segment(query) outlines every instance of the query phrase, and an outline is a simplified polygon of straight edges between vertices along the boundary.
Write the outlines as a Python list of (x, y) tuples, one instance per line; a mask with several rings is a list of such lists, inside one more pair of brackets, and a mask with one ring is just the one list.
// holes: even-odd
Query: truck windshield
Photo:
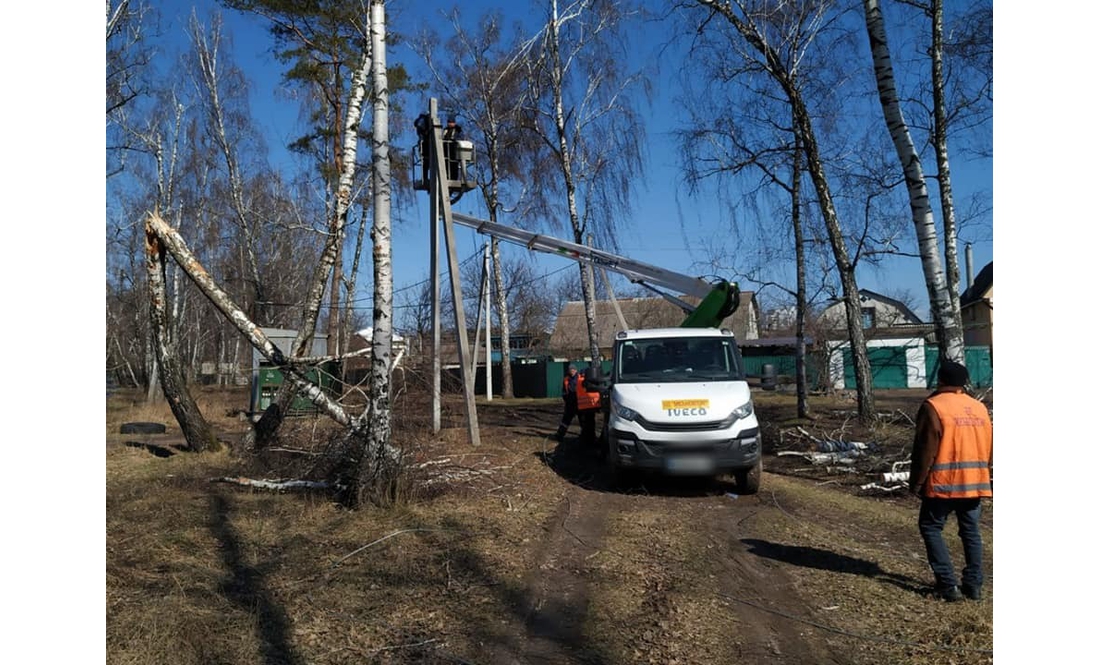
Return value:
[(732, 338), (704, 337), (678, 337), (659, 339), (641, 339), (620, 341), (616, 348), (616, 382), (629, 383), (731, 381), (744, 379), (735, 343)]

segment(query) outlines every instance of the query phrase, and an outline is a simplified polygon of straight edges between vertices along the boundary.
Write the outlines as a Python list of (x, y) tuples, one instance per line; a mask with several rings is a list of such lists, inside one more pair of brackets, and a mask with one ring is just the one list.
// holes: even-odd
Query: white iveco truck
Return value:
[(733, 475), (741, 494), (757, 493), (762, 473), (761, 438), (737, 343), (731, 331), (724, 329), (682, 327), (624, 331), (617, 334), (608, 392), (609, 404), (603, 435), (609, 468), (617, 482), (625, 482), (640, 471), (672, 475), (716, 476)]

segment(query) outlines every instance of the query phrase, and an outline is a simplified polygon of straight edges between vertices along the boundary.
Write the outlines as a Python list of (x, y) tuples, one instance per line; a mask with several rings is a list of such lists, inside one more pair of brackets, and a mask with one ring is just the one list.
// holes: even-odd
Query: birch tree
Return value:
[[(348, 430), (338, 453), (339, 460), (331, 478), (342, 503), (358, 508), (365, 500), (383, 504), (394, 499), (401, 454), (390, 444), (390, 385), (392, 330), (392, 267), (390, 243), (391, 170), (389, 165), (388, 98), (385, 53), (384, 3), (378, 0), (371, 5), (371, 29), (351, 84), (342, 154), (344, 158), (336, 190), (337, 218), (344, 225), (351, 201), (358, 141), (358, 128), (369, 78), (372, 83), (375, 104), (372, 159), (373, 165), (374, 225), (372, 233), (375, 249), (374, 338), (371, 351), (371, 393), (368, 406), (358, 417), (351, 414), (306, 377), (306, 366), (324, 359), (306, 358), (300, 351), (289, 357), (282, 353), (215, 280), (187, 246), (180, 234), (155, 213), (146, 219), (146, 231), (150, 246), (157, 249), (160, 256), (169, 251), (178, 265), (226, 319), (286, 377), (293, 393), (301, 393)], [(322, 266), (315, 275), (311, 297), (314, 308), (319, 304), (327, 276)], [(331, 239), (339, 230), (331, 235), (323, 255), (332, 261)]]
[[(530, 59), (528, 114), (530, 126), (551, 154), (561, 180), (544, 182), (547, 192), (559, 192), (563, 196), (574, 243), (585, 245), (590, 233), (605, 246), (615, 249), (616, 214), (630, 210), (630, 199), (643, 171), (640, 151), (646, 136), (634, 106), (637, 95), (648, 93), (648, 82), (641, 74), (624, 71), (624, 64), (631, 61), (622, 47), (630, 11), (628, 4), (609, 0), (573, 0), (561, 8), (557, 0), (545, 3), (546, 17), (534, 57)], [(590, 357), (594, 360), (601, 358), (595, 324), (594, 283), (582, 262), (577, 267), (585, 308)], [(545, 207), (544, 214), (554, 211)]]
[(959, 362), (964, 362), (963, 334), (957, 296), (953, 299), (941, 263), (938, 235), (919, 154), (912, 139), (899, 102), (883, 16), (877, 0), (864, 0), (863, 4), (867, 31), (874, 65), (875, 78), (884, 118), (904, 174), (909, 200), (937, 341), (941, 357)]
[[(730, 221), (731, 231), (726, 236), (735, 239), (732, 250), (712, 238), (706, 243), (711, 265), (734, 274), (738, 280), (757, 285), (758, 293), (777, 289), (794, 301), (795, 367), (798, 417), (809, 417), (806, 363), (806, 320), (812, 302), (822, 293), (833, 270), (817, 271), (817, 284), (811, 287), (807, 276), (808, 248), (812, 238), (803, 215), (803, 159), (801, 141), (794, 124), (776, 120), (791, 109), (787, 101), (776, 99), (768, 80), (754, 63), (746, 63), (722, 38), (711, 40), (704, 34), (694, 39), (690, 53), (700, 68), (684, 75), (685, 97), (692, 102), (684, 105), (691, 125), (678, 132), (685, 181), (692, 196), (729, 198), (731, 207), (741, 207), (757, 217), (754, 224), (738, 225), (736, 219)], [(714, 80), (726, 80), (739, 87), (736, 92), (714, 85)], [(783, 268), (790, 263), (793, 246), (794, 286)], [(814, 38), (804, 33), (801, 46), (805, 49)], [(785, 197), (787, 205), (771, 199)], [(717, 108), (724, 109), (720, 115), (712, 111)]]
[(171, 333), (167, 289), (165, 284), (166, 264), (164, 259), (166, 250), (155, 234), (146, 233), (147, 284), (150, 302), (151, 332), (158, 365), (160, 369), (159, 378), (163, 393), (192, 451), (201, 452), (220, 449), (220, 445), (193, 398), (187, 385), (186, 376), (180, 361), (175, 337)]
[[(365, 413), (355, 418), (307, 377), (306, 367), (319, 359), (286, 356), (216, 282), (190, 249), (179, 233), (156, 213), (146, 216), (145, 225), (149, 246), (164, 254), (171, 254), (175, 262), (215, 308), (275, 367), (308, 399), (339, 424), (347, 428), (344, 446), (343, 465), (338, 466), (332, 485), (340, 491), (341, 499), (352, 508), (358, 506), (361, 498), (368, 495), (364, 487), (346, 483), (350, 479), (363, 479), (349, 471), (349, 465), (353, 470), (362, 459), (386, 459), (386, 469), (396, 469), (400, 459), (400, 452), (390, 446), (378, 451), (371, 449), (368, 433), (369, 421)], [(376, 486), (375, 496), (393, 496), (393, 487)]]
[(814, 186), (818, 205), (825, 226), (842, 290), (848, 339), (854, 365), (859, 418), (868, 423), (875, 418), (875, 404), (870, 368), (862, 325), (859, 292), (855, 276), (855, 262), (849, 252), (810, 112), (803, 95), (803, 83), (800, 77), (804, 40), (812, 38), (813, 32), (809, 28), (820, 22), (831, 8), (830, 3), (811, 1), (797, 3), (747, 2), (724, 0), (696, 0), (688, 17), (701, 14), (694, 22), (699, 31), (717, 30), (710, 23), (715, 20), (732, 28), (738, 44), (749, 47), (743, 52), (776, 84), (779, 93), (789, 106), (805, 158), (805, 168)]
[(370, 394), (366, 415), (367, 431), (354, 484), (358, 495), (351, 500), (354, 505), (361, 502), (365, 494), (377, 503), (392, 500), (397, 468), (391, 456), (383, 453), (390, 449), (391, 425), (391, 399), (393, 319), (393, 288), (391, 226), (392, 183), (389, 138), (389, 90), (386, 65), (386, 39), (385, 4), (383, 0), (372, 0), (370, 7), (371, 71), (374, 104), (372, 142), (372, 173), (373, 225), (371, 233), (374, 271), (373, 332), (371, 345)]
[[(341, 286), (344, 282), (344, 255), (347, 224), (336, 220), (340, 213), (339, 189), (345, 172), (346, 129), (351, 111), (349, 103), (369, 33), (367, 3), (338, 0), (318, 0), (301, 3), (289, 3), (282, 0), (222, 0), (230, 8), (252, 13), (268, 20), (276, 45), (276, 57), (289, 66), (283, 77), (288, 83), (301, 86), (308, 104), (310, 124), (305, 134), (290, 144), (290, 148), (315, 160), (325, 190), (328, 233), (333, 234), (332, 259), (325, 271), (329, 281), (327, 316), (328, 355), (338, 355), (347, 343), (342, 339), (341, 304)], [(318, 324), (319, 314), (307, 313), (298, 332), (302, 344), (308, 344)], [(280, 391), (277, 401), (285, 408), (289, 402)]]
[[(953, 40), (945, 45), (943, 0), (932, 0), (929, 15), (932, 33), (931, 62), (931, 79), (933, 103), (933, 144), (936, 156), (942, 221), (943, 219), (947, 286), (951, 299), (951, 312), (959, 312), (961, 318), (958, 249), (959, 220), (957, 215), (951, 176), (948, 142), (948, 136), (952, 127), (959, 124), (965, 125), (976, 120), (980, 125), (991, 118), (992, 90), (992, 2), (979, 1), (965, 13)], [(950, 100), (947, 91), (948, 80), (945, 51), (954, 54), (963, 65), (959, 70), (970, 70), (976, 82), (971, 92), (959, 92), (954, 100)]]
[[(287, 5), (277, 0), (226, 0), (229, 7), (262, 15), (271, 22), (273, 35), (284, 48), (279, 54), (283, 60), (296, 63), (286, 76), (291, 80), (304, 81), (314, 86), (324, 101), (330, 123), (338, 123), (331, 133), (322, 128), (296, 143), (302, 150), (313, 144), (315, 138), (331, 137), (331, 152), (321, 151), (331, 157), (331, 168), (322, 166), (322, 175), (335, 180), (327, 227), (327, 237), (304, 302), (303, 314), (293, 346), (293, 355), (304, 356), (317, 327), (326, 287), (331, 282), (329, 310), (329, 355), (335, 355), (339, 348), (339, 293), (341, 280), (343, 248), (356, 174), (356, 150), (370, 64), (369, 29), (363, 21), (364, 8), (337, 2), (321, 2), (304, 6)], [(284, 383), (246, 441), (249, 446), (266, 445), (274, 437), (295, 394), (294, 385)], [(349, 51), (358, 52), (349, 83), (344, 78)]]
[[(245, 199), (244, 177), (241, 172), (235, 141), (231, 139), (222, 95), (223, 85), (223, 72), (219, 65), (219, 51), (222, 41), (220, 16), (214, 18), (209, 37), (193, 12), (190, 20), (189, 29), (197, 61), (197, 66), (205, 96), (204, 107), (208, 116), (209, 130), (226, 168), (231, 209), (234, 221), (240, 230), (242, 241), (238, 246), (241, 257), (242, 270), (247, 273), (257, 308), (253, 316), (262, 320), (267, 318), (262, 310), (267, 300), (264, 281), (261, 275), (257, 249), (259, 222), (251, 213)], [(244, 88), (238, 79), (238, 88)]]

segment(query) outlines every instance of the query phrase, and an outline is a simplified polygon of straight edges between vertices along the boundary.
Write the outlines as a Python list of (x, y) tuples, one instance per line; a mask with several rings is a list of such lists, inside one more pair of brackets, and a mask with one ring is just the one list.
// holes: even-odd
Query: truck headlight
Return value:
[(636, 411), (625, 406), (616, 398), (613, 398), (611, 402), (612, 411), (616, 416), (628, 421), (632, 421), (639, 415)]
[(753, 412), (753, 405), (751, 401), (740, 406), (733, 411), (731, 416), (734, 421), (749, 417)]

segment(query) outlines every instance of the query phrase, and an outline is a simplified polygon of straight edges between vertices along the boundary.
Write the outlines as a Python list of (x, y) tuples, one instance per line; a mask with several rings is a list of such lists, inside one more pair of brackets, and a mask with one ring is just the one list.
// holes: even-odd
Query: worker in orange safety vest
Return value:
[(563, 414), (556, 435), (558, 441), (562, 442), (575, 414), (581, 426), (581, 440), (586, 445), (594, 446), (596, 441), (595, 432), (595, 416), (600, 406), (600, 393), (596, 391), (590, 391), (586, 389), (585, 376), (577, 371), (575, 364), (570, 363), (563, 381), (562, 395), (564, 403)]
[[(945, 360), (938, 371), (938, 389), (924, 401), (917, 414), (915, 436), (910, 466), (909, 491), (921, 497), (918, 526), (935, 580), (934, 596), (943, 600), (956, 601), (964, 597), (981, 601), (983, 580), (982, 541), (979, 525), (982, 498), (992, 497), (992, 422), (987, 406), (966, 393), (969, 375), (965, 365)], [(952, 513), (956, 516), (965, 559), (960, 588), (942, 533), (947, 519)]]

